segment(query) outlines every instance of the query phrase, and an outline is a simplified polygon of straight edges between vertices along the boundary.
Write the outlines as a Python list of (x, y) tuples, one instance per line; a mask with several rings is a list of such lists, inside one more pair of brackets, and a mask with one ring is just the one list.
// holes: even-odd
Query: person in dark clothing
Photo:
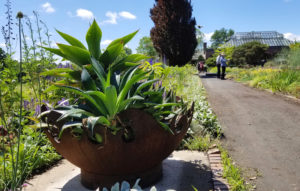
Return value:
[(221, 59), (221, 52), (216, 59), (217, 73), (217, 78), (220, 78), (220, 73), (221, 61), (220, 63)]
[(220, 65), (222, 69), (221, 78), (223, 81), (225, 79), (225, 75), (227, 63), (227, 60), (225, 58), (225, 54), (223, 53), (221, 54)]

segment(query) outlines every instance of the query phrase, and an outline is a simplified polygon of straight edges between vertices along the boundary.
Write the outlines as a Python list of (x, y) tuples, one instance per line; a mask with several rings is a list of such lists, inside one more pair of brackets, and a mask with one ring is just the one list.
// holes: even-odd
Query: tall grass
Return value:
[(264, 89), (268, 89), (274, 92), (278, 92), (294, 96), (300, 99), (300, 70), (287, 68), (283, 69), (269, 68), (256, 68), (248, 69), (232, 68), (229, 72), (227, 76), (228, 78), (232, 78), (237, 81), (246, 83), (253, 87), (261, 88)]
[(266, 66), (279, 68), (284, 69), (290, 69), (299, 70), (300, 68), (300, 48), (298, 47), (294, 47), (296, 48), (284, 49), (279, 53), (277, 55), (274, 59), (271, 60), (266, 63)]
[(204, 88), (201, 83), (199, 76), (197, 75), (197, 71), (194, 66), (188, 65), (184, 66), (186, 67), (169, 67), (165, 68), (163, 76), (163, 85), (169, 89), (171, 89), (176, 92), (176, 94), (182, 97), (186, 101), (191, 102), (189, 103), (195, 102), (194, 123), (192, 123), (192, 130), (194, 125), (194, 131), (200, 131), (204, 134), (210, 134), (216, 137), (221, 136), (221, 128), (217, 120), (216, 116), (213, 112), (206, 98), (206, 93)]

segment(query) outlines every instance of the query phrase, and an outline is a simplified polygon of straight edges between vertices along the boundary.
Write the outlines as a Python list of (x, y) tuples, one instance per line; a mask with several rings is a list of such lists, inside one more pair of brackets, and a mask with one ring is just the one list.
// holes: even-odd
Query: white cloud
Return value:
[(110, 18), (109, 19), (102, 22), (104, 23), (117, 24), (117, 22), (118, 14), (115, 12), (108, 11), (107, 13), (106, 11), (106, 17)]
[(136, 19), (136, 16), (131, 13), (126, 11), (121, 11), (123, 12), (119, 12), (119, 16), (120, 16), (127, 19)]
[(42, 5), (43, 10), (47, 13), (51, 13), (55, 12), (55, 10), (49, 2), (46, 2), (46, 3)]
[(110, 44), (112, 41), (113, 40), (105, 40), (101, 42), (102, 47), (103, 46), (106, 46)]
[[(94, 18), (94, 14), (90, 11), (85, 9), (79, 8), (81, 9), (77, 9), (76, 14), (76, 16), (81, 18), (83, 19), (90, 20)], [(70, 12), (67, 13), (69, 14), (67, 15), (72, 16), (72, 13)]]
[(209, 33), (204, 33), (204, 40), (203, 38), (204, 42), (209, 42), (210, 41), (213, 34), (213, 32)]
[(284, 37), (292, 41), (296, 41), (294, 40), (299, 41), (300, 41), (300, 35), (298, 35), (291, 33), (284, 33)]

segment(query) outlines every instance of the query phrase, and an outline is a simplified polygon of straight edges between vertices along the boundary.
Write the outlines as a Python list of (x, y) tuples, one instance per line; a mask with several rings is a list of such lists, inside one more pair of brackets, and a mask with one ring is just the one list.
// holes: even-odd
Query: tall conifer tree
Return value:
[(196, 33), (195, 27), (196, 23), (195, 18), (192, 17), (192, 8), (190, 0), (155, 0), (154, 7), (150, 10), (151, 18), (155, 25), (151, 30), (151, 37), (153, 44), (155, 48), (161, 55), (166, 57), (169, 61), (169, 65), (174, 66), (182, 66), (191, 60), (197, 45)]

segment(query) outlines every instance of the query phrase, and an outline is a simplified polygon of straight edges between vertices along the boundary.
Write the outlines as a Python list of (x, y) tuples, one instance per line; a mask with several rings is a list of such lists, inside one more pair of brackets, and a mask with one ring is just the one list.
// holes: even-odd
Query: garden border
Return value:
[(223, 167), (221, 155), (221, 151), (217, 148), (212, 148), (214, 149), (211, 149), (207, 152), (210, 165), (212, 173), (212, 177), (213, 189), (215, 191), (230, 191), (230, 187), (226, 179), (224, 178), (223, 177)]

